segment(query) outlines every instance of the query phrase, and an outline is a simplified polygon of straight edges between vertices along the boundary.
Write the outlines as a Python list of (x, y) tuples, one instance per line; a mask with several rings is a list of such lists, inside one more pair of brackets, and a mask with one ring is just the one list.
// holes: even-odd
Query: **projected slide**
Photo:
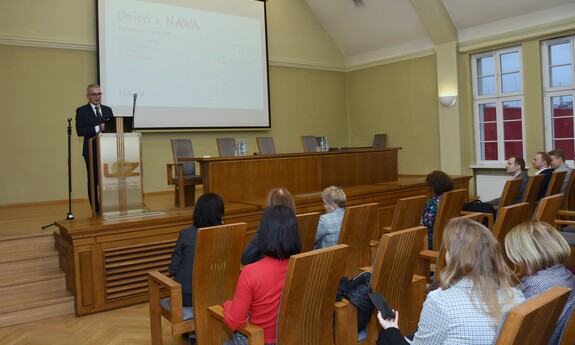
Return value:
[(149, 128), (193, 128), (270, 127), (264, 2), (254, 0), (213, 0), (189, 1), (152, 0), (148, 1), (128, 0), (98, 0), (100, 82), (104, 93), (104, 103), (112, 107), (116, 115), (132, 115), (135, 106), (134, 127), (142, 129)]

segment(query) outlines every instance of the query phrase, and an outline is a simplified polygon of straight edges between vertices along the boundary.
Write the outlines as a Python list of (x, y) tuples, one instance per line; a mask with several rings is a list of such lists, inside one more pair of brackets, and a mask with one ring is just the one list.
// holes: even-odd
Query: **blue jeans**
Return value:
[[(233, 335), (232, 339), (224, 343), (224, 345), (248, 345), (248, 338), (244, 335), (239, 332), (234, 332)], [(264, 345), (276, 345), (275, 343), (273, 344), (267, 344), (267, 343)]]

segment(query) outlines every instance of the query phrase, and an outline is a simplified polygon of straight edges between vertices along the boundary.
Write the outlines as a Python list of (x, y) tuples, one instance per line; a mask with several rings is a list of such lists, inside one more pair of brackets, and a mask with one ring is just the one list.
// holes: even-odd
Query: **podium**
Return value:
[[(145, 211), (143, 200), (143, 184), (142, 178), (143, 174), (141, 154), (141, 133), (123, 133), (123, 128), (121, 124), (122, 118), (116, 118), (118, 129), (116, 133), (99, 133), (96, 137), (96, 141), (98, 156), (98, 170), (99, 184), (98, 193), (102, 217), (118, 217), (141, 213)], [(92, 189), (92, 195), (95, 195), (94, 177), (90, 175), (90, 185)], [(96, 215), (94, 209), (91, 214)], [(94, 145), (92, 140), (89, 145)], [(91, 147), (89, 153), (93, 152)]]

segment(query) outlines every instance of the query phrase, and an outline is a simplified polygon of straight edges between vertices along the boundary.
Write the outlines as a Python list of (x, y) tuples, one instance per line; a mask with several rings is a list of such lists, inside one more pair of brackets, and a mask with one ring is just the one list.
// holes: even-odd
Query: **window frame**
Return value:
[[(553, 111), (551, 99), (555, 97), (566, 96), (570, 96), (575, 103), (575, 35), (561, 37), (541, 41), (542, 67), (543, 84), (544, 126), (545, 144), (547, 152), (554, 149), (553, 141), (554, 143)], [(552, 87), (551, 81), (549, 51), (549, 47), (553, 45), (561, 44), (569, 42), (571, 51), (571, 59), (570, 63), (571, 69), (571, 85)], [(566, 162), (573, 164), (574, 162), (573, 157), (566, 157)], [(573, 125), (575, 129), (575, 113), (573, 113)], [(574, 132), (573, 144), (575, 147), (575, 134)]]
[[(521, 132), (522, 156), (525, 157), (526, 147), (525, 110), (524, 91), (523, 55), (521, 46), (514, 46), (485, 52), (482, 52), (471, 55), (473, 102), (474, 130), (474, 136), (476, 165), (487, 166), (498, 166), (505, 165), (508, 158), (505, 152), (505, 136), (503, 104), (510, 101), (518, 101), (521, 105)], [(480, 105), (494, 103), (496, 107), (497, 149), (497, 160), (487, 160), (482, 158), (482, 145), (485, 141), (481, 137), (480, 116), (481, 118)], [(502, 72), (501, 63), (501, 56), (510, 53), (518, 53), (518, 59), (519, 87), (517, 91), (503, 93), (502, 88), (502, 75), (507, 74)], [(495, 93), (487, 95), (479, 95), (479, 78), (477, 68), (478, 60), (489, 57), (493, 57), (494, 63)]]

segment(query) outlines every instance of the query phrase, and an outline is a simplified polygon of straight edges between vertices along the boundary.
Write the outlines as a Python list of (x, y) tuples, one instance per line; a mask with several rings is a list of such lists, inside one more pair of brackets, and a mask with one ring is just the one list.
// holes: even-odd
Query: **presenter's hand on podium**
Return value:
[(105, 132), (105, 123), (100, 123), (100, 132), (103, 133)]

